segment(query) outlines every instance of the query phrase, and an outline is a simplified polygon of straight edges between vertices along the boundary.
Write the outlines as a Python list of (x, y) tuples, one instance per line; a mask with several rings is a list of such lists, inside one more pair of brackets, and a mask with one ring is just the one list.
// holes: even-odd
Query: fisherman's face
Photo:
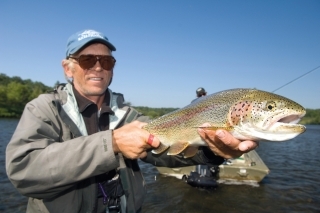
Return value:
[[(101, 66), (99, 61), (97, 61), (93, 68), (87, 69), (82, 69), (79, 65), (75, 59), (69, 59), (74, 62), (74, 66), (70, 69), (65, 71), (67, 76), (70, 78), (73, 78), (73, 83), (75, 88), (80, 94), (89, 99), (93, 96), (103, 96), (110, 82), (113, 75), (113, 70), (104, 70)], [(112, 54), (108, 47), (104, 45), (99, 43), (95, 43), (88, 46), (76, 55), (74, 56), (78, 57), (82, 55), (106, 55), (111, 56)]]

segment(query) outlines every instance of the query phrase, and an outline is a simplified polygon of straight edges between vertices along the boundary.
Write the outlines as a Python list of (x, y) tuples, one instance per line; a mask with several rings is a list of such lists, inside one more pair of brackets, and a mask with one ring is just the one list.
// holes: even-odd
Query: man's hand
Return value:
[(130, 159), (134, 159), (143, 158), (147, 156), (146, 150), (151, 148), (155, 148), (159, 146), (160, 145), (160, 141), (155, 137), (154, 137), (152, 142), (152, 146), (147, 143), (150, 135), (150, 133), (145, 130), (142, 129), (142, 127), (147, 124), (137, 121), (135, 121), (133, 122), (113, 131), (113, 148), (115, 153), (119, 153), (120, 152), (126, 157)]
[[(231, 158), (235, 158), (254, 149), (258, 146), (258, 142), (250, 141), (241, 141), (233, 137), (228, 131), (220, 129), (215, 131), (206, 129), (204, 128), (200, 128), (199, 127), (198, 132), (202, 139), (207, 143), (209, 147), (215, 154), (227, 159)], [(206, 123), (201, 126), (206, 127), (211, 126), (207, 123)]]

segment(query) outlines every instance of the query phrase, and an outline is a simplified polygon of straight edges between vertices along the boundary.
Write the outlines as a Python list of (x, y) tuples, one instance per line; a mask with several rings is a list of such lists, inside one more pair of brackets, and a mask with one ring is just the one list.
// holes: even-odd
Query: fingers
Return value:
[(152, 146), (154, 137), (155, 136), (151, 134), (150, 133), (147, 141), (147, 145), (148, 143), (151, 147)]
[(147, 157), (147, 152), (144, 151), (144, 152), (140, 154), (137, 158), (138, 160), (138, 158), (141, 159)]
[(230, 147), (230, 148), (237, 149), (242, 152), (248, 152), (257, 148), (258, 144), (258, 142), (245, 140), (247, 141), (241, 141), (235, 138), (228, 132), (224, 130), (217, 130), (216, 133), (217, 137), (226, 145)]
[[(225, 130), (221, 129), (219, 129), (215, 131), (206, 129), (207, 128), (200, 128), (199, 127), (198, 132), (200, 136), (208, 145), (211, 150), (212, 151), (217, 155), (221, 156), (225, 158), (235, 158), (241, 156), (241, 155), (254, 149), (258, 146), (258, 143), (253, 141), (241, 141), (235, 138), (232, 134)], [(202, 125), (202, 127), (207, 127), (211, 125), (207, 123), (206, 123)]]
[(136, 159), (146, 157), (147, 155), (146, 151), (151, 148), (155, 148), (160, 145), (160, 141), (155, 136), (151, 134), (147, 131), (141, 128), (147, 123), (138, 122), (137, 120), (133, 122), (113, 131), (113, 147), (115, 153), (120, 152), (126, 157), (132, 159)]
[(244, 141), (240, 143), (238, 147), (239, 150), (243, 152), (248, 152), (253, 150), (259, 146), (259, 143), (254, 141)]
[(238, 148), (240, 141), (232, 136), (230, 133), (224, 130), (217, 130), (216, 133), (217, 138), (225, 145), (231, 148), (232, 149), (236, 150)]
[(146, 123), (141, 122), (137, 121), (135, 121), (131, 123), (134, 124), (143, 131), (143, 134), (146, 138), (145, 142), (149, 145), (149, 148), (157, 148), (160, 144), (160, 140), (157, 138), (152, 134), (151, 134), (145, 130), (141, 129), (144, 128), (142, 127), (148, 124)]
[(157, 148), (160, 144), (159, 138), (158, 140), (153, 134), (149, 134), (149, 136), (146, 142), (150, 147)]

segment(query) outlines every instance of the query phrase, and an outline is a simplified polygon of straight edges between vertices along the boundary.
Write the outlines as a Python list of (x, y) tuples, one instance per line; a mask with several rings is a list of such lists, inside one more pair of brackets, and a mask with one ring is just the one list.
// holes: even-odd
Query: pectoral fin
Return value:
[(198, 151), (198, 147), (190, 146), (188, 146), (183, 152), (184, 158), (186, 158), (193, 157)]
[(189, 143), (187, 142), (179, 142), (181, 141), (177, 142), (171, 145), (167, 154), (170, 155), (176, 155), (180, 153), (184, 150), (189, 146)]
[(157, 154), (159, 154), (163, 152), (168, 149), (169, 146), (167, 146), (162, 143), (161, 142), (158, 148), (157, 146), (157, 148), (152, 150), (152, 153)]

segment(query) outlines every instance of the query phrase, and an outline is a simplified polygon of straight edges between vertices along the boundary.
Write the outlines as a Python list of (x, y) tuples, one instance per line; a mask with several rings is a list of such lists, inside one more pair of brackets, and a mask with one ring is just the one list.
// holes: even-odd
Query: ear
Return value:
[(65, 75), (69, 78), (72, 78), (73, 76), (73, 74), (72, 70), (69, 65), (70, 61), (69, 61), (65, 59), (62, 61), (62, 66), (64, 70)]

